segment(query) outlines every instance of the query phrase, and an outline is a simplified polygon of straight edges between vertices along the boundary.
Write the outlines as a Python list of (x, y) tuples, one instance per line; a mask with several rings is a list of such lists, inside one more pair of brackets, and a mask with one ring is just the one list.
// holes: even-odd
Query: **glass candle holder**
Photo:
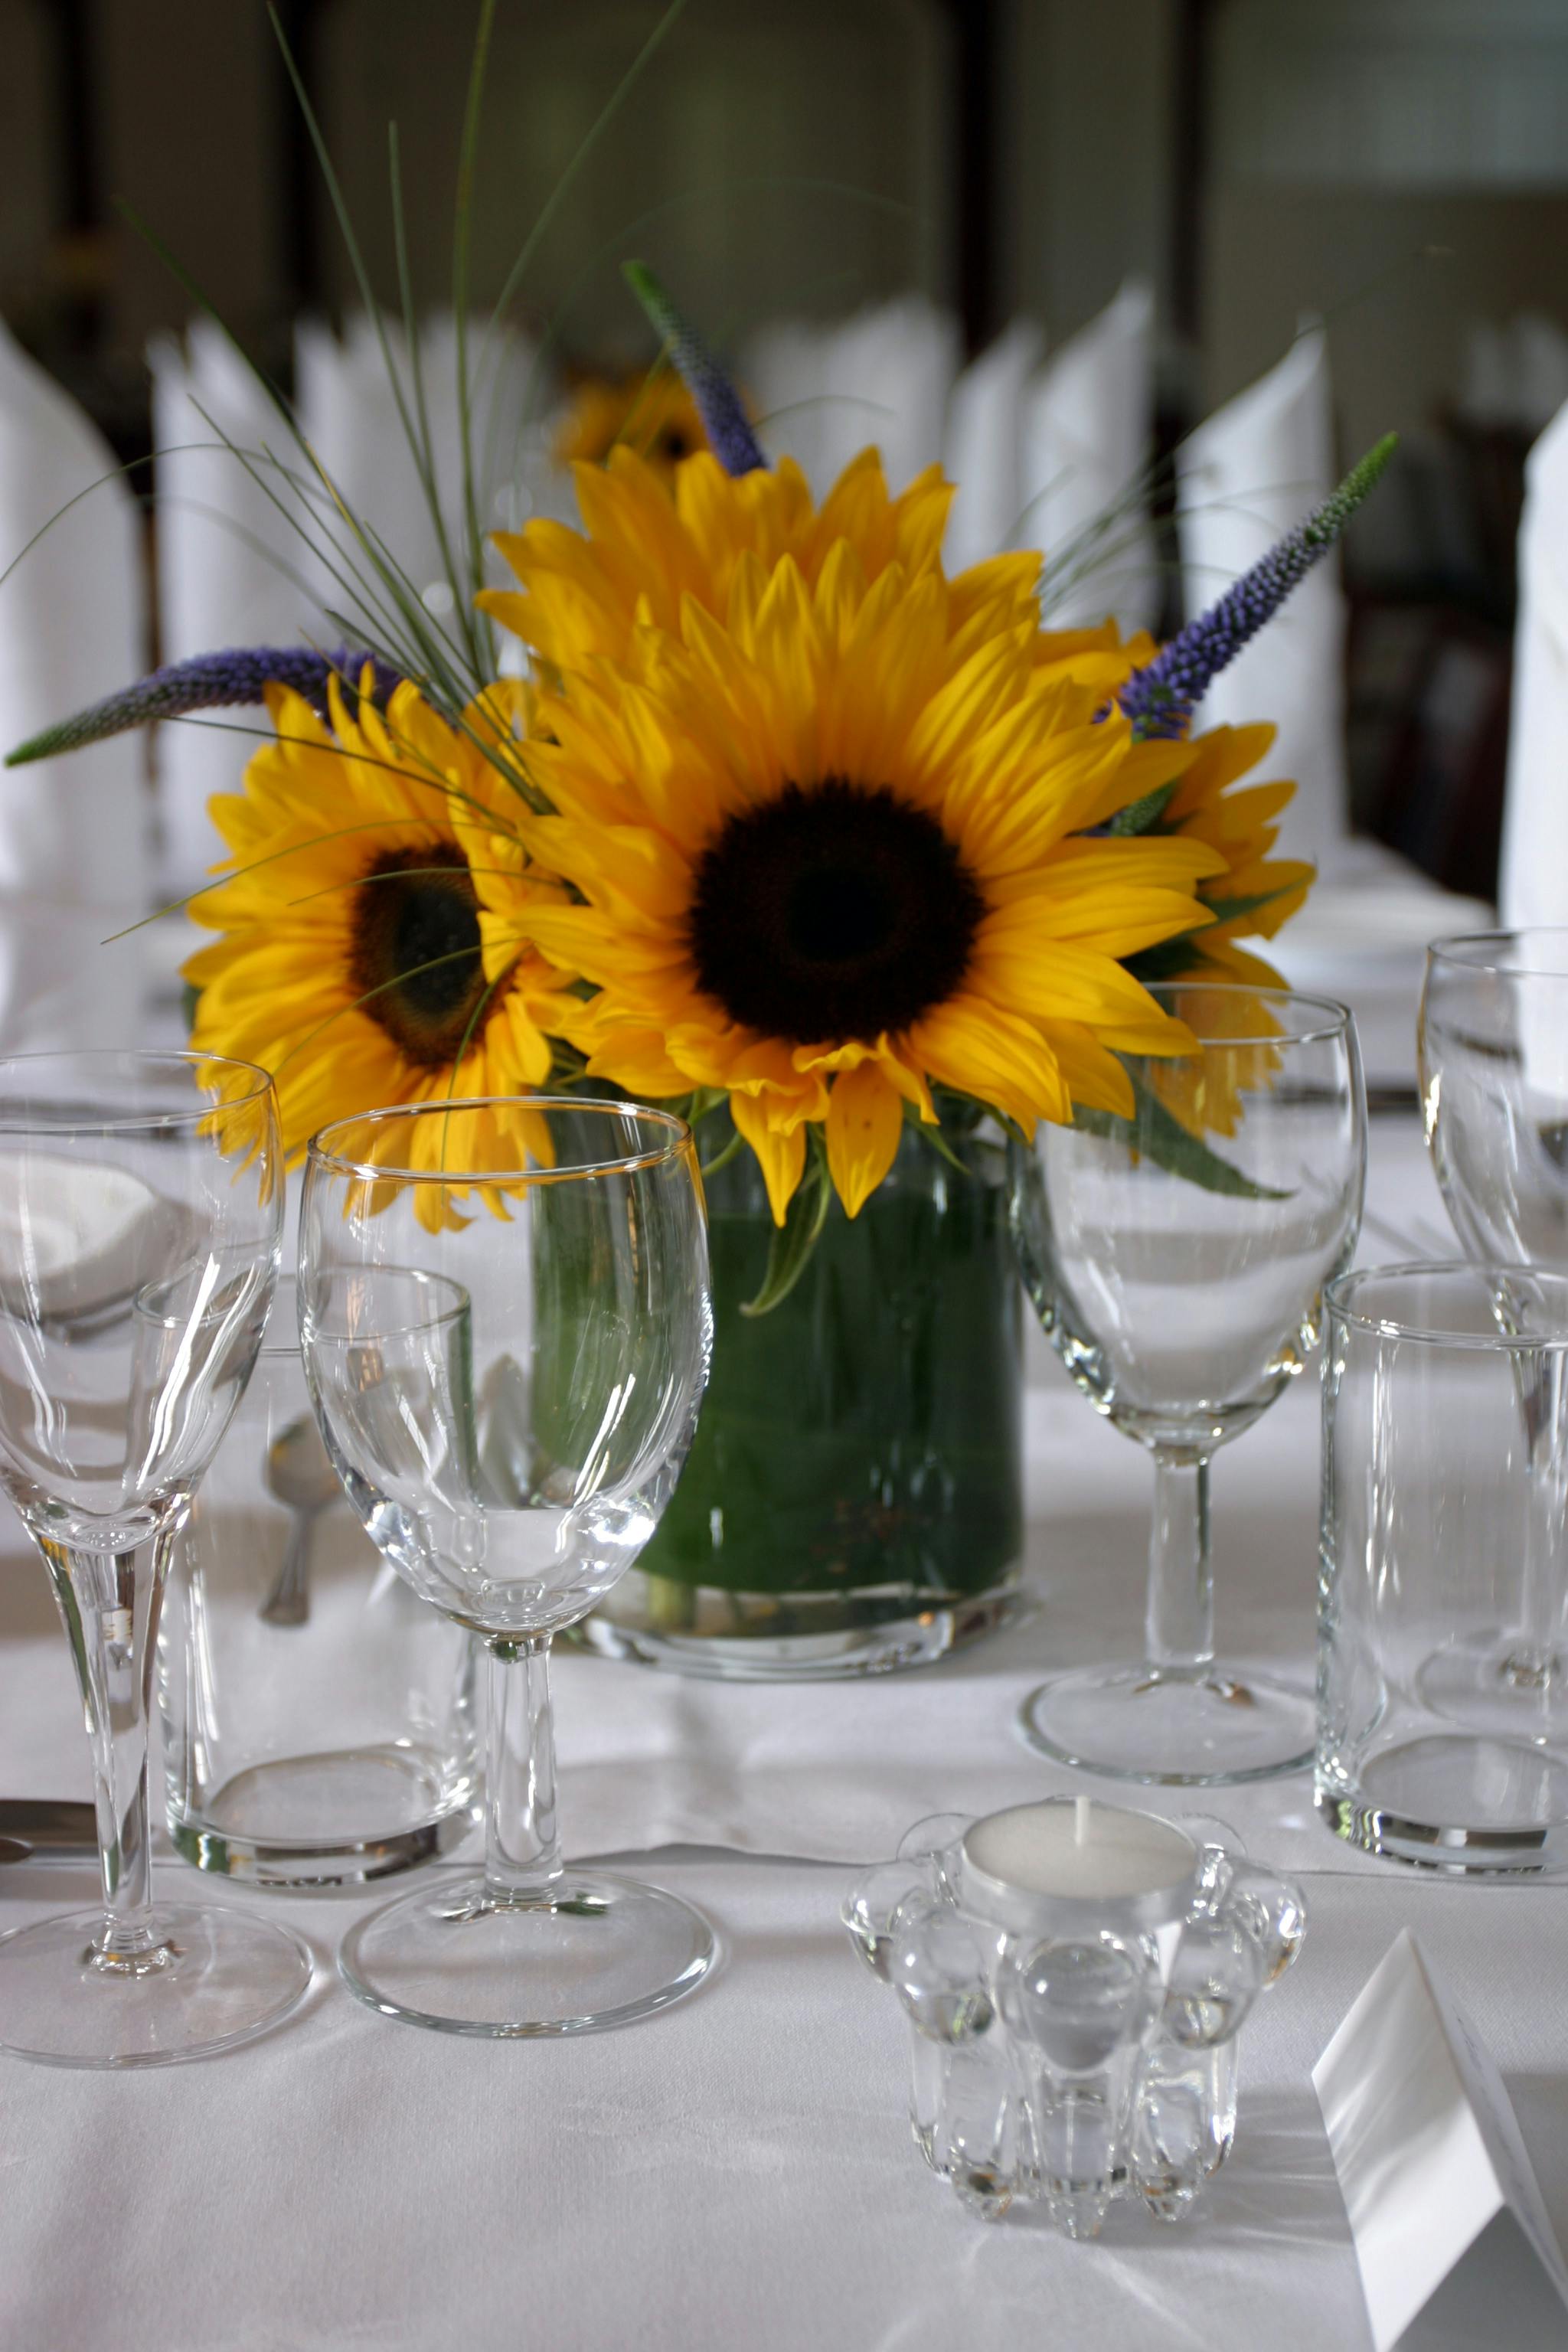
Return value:
[(1329, 1347), (1325, 1364), (1317, 1809), (1339, 1835), (1366, 1850), (1453, 1872), (1542, 1873), (1568, 1861), (1568, 1675), (1563, 1667), (1568, 1594), (1568, 1276), (1522, 1268), (1435, 1264), (1361, 1270), (1328, 1286)]
[(199, 1868), (275, 1886), (352, 1885), (406, 1869), (457, 1844), (476, 1817), (479, 1792), (474, 1717), (475, 1663), (469, 1636), (427, 1611), (379, 1554), (348, 1506), (317, 1430), (297, 1335), (294, 1284), (281, 1280), (252, 1380), (174, 1551), (157, 1645), (168, 1831), (178, 1853)]
[(910, 2127), (923, 2158), (982, 2219), (999, 2219), (1016, 2200), (1038, 2200), (1068, 2237), (1096, 2237), (1113, 2197), (1134, 2195), (1160, 2220), (1180, 2220), (1230, 2151), (1236, 2125), (1237, 2034), (1258, 1996), (1292, 1960), (1305, 1931), (1304, 1904), (1295, 1885), (1247, 1863), (1235, 1839), (1079, 1797), (1021, 1806), (973, 1822), (943, 1815), (910, 1832), (896, 1861), (866, 1873), (847, 1896), (841, 1915), (864, 1961), (895, 1991), (912, 2026)]

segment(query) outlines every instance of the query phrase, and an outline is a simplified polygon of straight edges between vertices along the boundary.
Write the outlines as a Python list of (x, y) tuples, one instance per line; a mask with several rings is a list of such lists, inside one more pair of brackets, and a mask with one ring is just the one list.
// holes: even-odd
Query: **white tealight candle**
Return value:
[(1197, 1846), (1181, 1829), (1162, 1819), (1079, 1796), (1013, 1807), (973, 1822), (962, 1842), (966, 1892), (976, 1909), (1005, 1925), (1007, 1916), (1063, 1902), (1092, 1907), (1128, 1906), (1150, 1920), (1175, 1916), (1184, 1906), (1199, 1861)]

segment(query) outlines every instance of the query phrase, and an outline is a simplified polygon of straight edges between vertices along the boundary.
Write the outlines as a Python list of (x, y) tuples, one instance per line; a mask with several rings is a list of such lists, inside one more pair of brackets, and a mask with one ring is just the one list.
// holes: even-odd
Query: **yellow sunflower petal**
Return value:
[(830, 1092), (825, 1131), (830, 1177), (849, 1219), (853, 1219), (887, 1174), (899, 1148), (903, 1124), (902, 1100), (877, 1061), (868, 1060), (837, 1074)]

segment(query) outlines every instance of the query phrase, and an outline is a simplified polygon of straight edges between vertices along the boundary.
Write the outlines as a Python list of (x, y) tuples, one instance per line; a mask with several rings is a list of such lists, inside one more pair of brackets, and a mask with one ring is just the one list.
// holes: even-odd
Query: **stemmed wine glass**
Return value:
[(311, 1143), (301, 1211), (299, 1297), (306, 1370), (328, 1451), (369, 1534), (416, 1593), (482, 1640), (489, 1720), (485, 1869), (469, 1878), (436, 1878), (354, 1927), (339, 1960), (352, 1991), (382, 2013), (443, 2031), (505, 2038), (611, 2026), (662, 2007), (692, 1989), (713, 1965), (715, 1943), (707, 1921), (671, 1894), (619, 1875), (563, 1865), (558, 1838), (548, 1654), (552, 1635), (583, 1617), (630, 1566), (654, 1530), (689, 1448), (707, 1374), (711, 1326), (702, 1195), (689, 1129), (675, 1117), (616, 1102), (528, 1097), (383, 1110), (329, 1126)]
[(247, 2039), (288, 2013), (310, 1983), (310, 1952), (287, 1930), (225, 1907), (153, 1905), (147, 1822), (148, 1689), (170, 1548), (252, 1370), (275, 1283), (282, 1209), (282, 1167), (273, 1087), (264, 1070), (205, 1054), (82, 1052), (0, 1061), (0, 1480), (47, 1567), (76, 1669), (93, 1757), (103, 1909), (48, 1919), (0, 1937), (0, 2044), (22, 2055), (69, 2065), (144, 2065), (190, 2057)]
[(1207, 1468), (1215, 1448), (1249, 1428), (1299, 1371), (1317, 1341), (1322, 1286), (1349, 1263), (1359, 1227), (1365, 1171), (1365, 1101), (1353, 1023), (1343, 1006), (1280, 991), (1183, 982), (1150, 992), (1194, 1034), (1196, 1051), (1177, 1057), (1122, 1056), (1134, 1094), (1131, 1118), (1084, 1109), (1072, 1128), (1041, 1124), (1033, 1149), (1014, 1146), (1013, 1214), (1026, 1280), (1044, 1326), (1074, 1381), (1096, 1409), (1153, 1454), (1156, 1478), (1143, 1660), (1126, 1667), (1098, 1666), (1054, 1676), (1026, 1701), (1022, 1724), (1029, 1741), (1058, 1760), (1144, 1782), (1208, 1785), (1258, 1778), (1306, 1763), (1315, 1742), (1311, 1693), (1216, 1661), (1214, 1649)]
[[(1425, 1129), (1439, 1188), (1465, 1255), (1479, 1265), (1568, 1273), (1568, 929), (1527, 929), (1452, 938), (1430, 946), (1418, 1025), (1418, 1062)], [(1551, 1350), (1510, 1349), (1531, 1476), (1520, 1622), (1440, 1652), (1423, 1671), (1423, 1694), (1437, 1706), (1451, 1694), (1469, 1717), (1525, 1738), (1542, 1737), (1568, 1701), (1563, 1617), (1568, 1605), (1568, 1548), (1561, 1501), (1568, 1439), (1554, 1402), (1560, 1391)], [(1516, 1319), (1506, 1283), (1493, 1297), (1500, 1327), (1511, 1337)]]

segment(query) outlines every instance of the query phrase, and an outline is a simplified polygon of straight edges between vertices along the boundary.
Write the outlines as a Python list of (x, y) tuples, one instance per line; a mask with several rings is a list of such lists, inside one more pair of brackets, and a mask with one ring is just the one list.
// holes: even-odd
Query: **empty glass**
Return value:
[(245, 2040), (286, 2014), (304, 1993), (311, 1969), (307, 1948), (281, 1927), (226, 1908), (153, 1906), (147, 1831), (147, 1708), (162, 1590), (173, 1542), (252, 1369), (276, 1277), (283, 1177), (272, 1085), (264, 1071), (207, 1055), (82, 1053), (0, 1062), (0, 1480), (47, 1563), (76, 1669), (93, 1758), (104, 1907), (14, 1930), (0, 1939), (0, 2041), (20, 2054), (64, 2064), (142, 2065), (184, 2058)]
[(158, 1677), (168, 1829), (177, 1852), (201, 1868), (271, 1885), (333, 1885), (384, 1876), (448, 1850), (477, 1818), (479, 1775), (474, 1721), (475, 1658), (471, 1637), (426, 1607), (377, 1550), (352, 1509), (322, 1444), (305, 1381), (293, 1278), (280, 1279), (256, 1370), (176, 1545), (160, 1623)]
[[(1440, 1190), (1466, 1256), (1478, 1264), (1526, 1265), (1568, 1274), (1568, 930), (1522, 929), (1439, 940), (1430, 948), (1418, 1029), (1420, 1076), (1426, 1134)], [(1568, 1660), (1552, 1631), (1564, 1570), (1564, 1526), (1551, 1495), (1557, 1436), (1542, 1397), (1529, 1386), (1536, 1370), (1528, 1355), (1510, 1358), (1521, 1384), (1517, 1410), (1541, 1462), (1535, 1508), (1522, 1532), (1527, 1572), (1510, 1592), (1511, 1617), (1489, 1626), (1473, 1625), (1468, 1646), (1453, 1654), (1447, 1670), (1465, 1690), (1466, 1706), (1484, 1706), (1502, 1732), (1530, 1738), (1538, 1693), (1568, 1678)]]
[(382, 2013), (447, 2031), (499, 2037), (567, 2032), (616, 2024), (661, 2007), (694, 1988), (713, 1963), (715, 1942), (701, 1916), (668, 1893), (615, 1874), (563, 1866), (557, 1831), (548, 1656), (552, 1635), (583, 1617), (630, 1566), (655, 1527), (689, 1448), (707, 1370), (711, 1327), (701, 1194), (689, 1130), (675, 1117), (614, 1103), (528, 1098), (382, 1111), (329, 1127), (311, 1144), (301, 1213), (299, 1302), (307, 1372), (324, 1439), (355, 1509), (388, 1561), (428, 1603), (483, 1640), (488, 1718), (485, 1870), (468, 1878), (432, 1880), (354, 1927), (339, 1963), (350, 1989)]
[(1359, 1227), (1365, 1167), (1364, 1098), (1353, 1024), (1343, 1006), (1278, 991), (1180, 982), (1152, 991), (1197, 1037), (1196, 1052), (1173, 1059), (1123, 1055), (1135, 1097), (1131, 1119), (1089, 1109), (1071, 1129), (1041, 1123), (1033, 1149), (1015, 1148), (1014, 1220), (1026, 1282), (1045, 1328), (1073, 1379), (1096, 1409), (1154, 1455), (1155, 1497), (1143, 1658), (1132, 1665), (1093, 1667), (1053, 1677), (1026, 1702), (1022, 1725), (1031, 1742), (1058, 1760), (1141, 1781), (1198, 1785), (1248, 1780), (1307, 1763), (1315, 1725), (1310, 1691), (1215, 1659), (1207, 1467), (1215, 1449), (1250, 1426), (1301, 1369), (1317, 1339), (1322, 1284), (1349, 1262)]
[(1522, 1622), (1527, 1607), (1548, 1650), (1562, 1645), (1568, 1599), (1568, 1557), (1557, 1543), (1551, 1590), (1539, 1581), (1538, 1517), (1562, 1528), (1568, 1504), (1568, 1277), (1528, 1269), (1417, 1265), (1349, 1273), (1328, 1287), (1320, 1633), (1319, 1810), (1342, 1837), (1369, 1850), (1456, 1871), (1542, 1871), (1568, 1860), (1568, 1703), (1560, 1676), (1510, 1688), (1507, 1718), (1472, 1668), (1500, 1624)]

